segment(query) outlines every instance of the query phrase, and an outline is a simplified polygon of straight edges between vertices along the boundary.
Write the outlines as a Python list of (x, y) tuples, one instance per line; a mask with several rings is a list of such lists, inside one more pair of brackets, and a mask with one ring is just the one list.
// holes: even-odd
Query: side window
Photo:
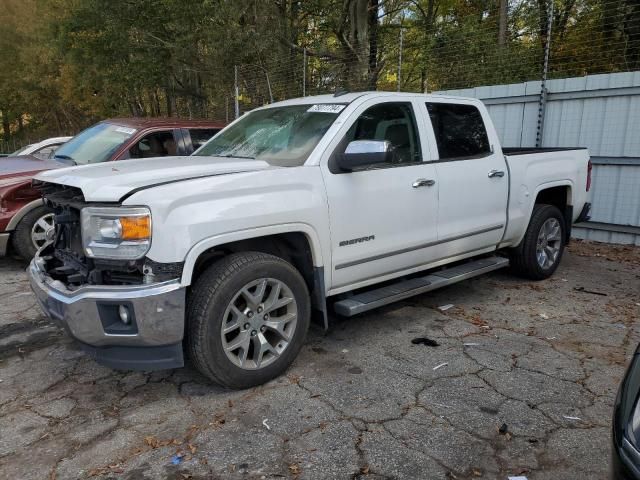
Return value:
[(490, 146), (486, 130), (481, 114), (475, 106), (471, 105), (440, 103), (426, 103), (436, 140), (440, 160), (451, 159), (465, 157), (482, 156), (491, 152)]
[(361, 114), (347, 133), (344, 143), (344, 149), (350, 141), (359, 140), (385, 140), (391, 143), (396, 154), (396, 163), (414, 163), (422, 161), (419, 138), (413, 110), (410, 103), (383, 103), (371, 107)]
[(204, 144), (220, 130), (218, 129), (189, 129), (189, 133), (194, 151)]
[(173, 133), (170, 129), (169, 131), (160, 131), (151, 133), (138, 140), (129, 150), (129, 158), (145, 158), (154, 157), (173, 156), (177, 155), (177, 145)]

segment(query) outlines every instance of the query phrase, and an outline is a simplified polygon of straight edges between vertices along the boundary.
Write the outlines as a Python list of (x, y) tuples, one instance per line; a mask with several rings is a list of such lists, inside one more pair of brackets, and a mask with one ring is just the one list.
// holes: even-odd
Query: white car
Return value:
[(53, 158), (54, 153), (61, 145), (65, 143), (73, 137), (69, 136), (65, 136), (63, 137), (52, 137), (33, 144), (28, 145), (9, 155), (12, 156), (18, 156), (31, 155), (43, 159)]
[(273, 104), (244, 114), (189, 157), (148, 159), (54, 170), (38, 174), (46, 204), (55, 208), (56, 238), (40, 250), (29, 267), (30, 283), (44, 311), (68, 330), (98, 362), (117, 368), (158, 369), (183, 366), (183, 344), (196, 367), (210, 379), (232, 388), (244, 388), (274, 379), (292, 363), (303, 344), (313, 310), (326, 324), (328, 303), (339, 314), (348, 316), (510, 265), (516, 273), (531, 279), (546, 279), (557, 269), (573, 223), (587, 218), (589, 210), (590, 160), (586, 149), (503, 149), (485, 106), (476, 99), (416, 94), (374, 92), (308, 97)]

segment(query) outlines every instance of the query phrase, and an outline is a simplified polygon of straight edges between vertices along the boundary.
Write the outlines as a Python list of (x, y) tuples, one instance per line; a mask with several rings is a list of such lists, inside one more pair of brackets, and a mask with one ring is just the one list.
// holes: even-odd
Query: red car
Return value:
[(18, 255), (26, 259), (31, 258), (39, 247), (53, 236), (53, 213), (42, 204), (39, 192), (31, 187), (32, 176), (41, 171), (55, 168), (137, 158), (190, 155), (225, 125), (202, 120), (187, 120), (168, 118), (127, 118), (105, 120), (81, 132), (59, 148), (52, 159), (45, 160), (30, 156), (0, 158), (0, 256), (5, 256), (9, 248)]

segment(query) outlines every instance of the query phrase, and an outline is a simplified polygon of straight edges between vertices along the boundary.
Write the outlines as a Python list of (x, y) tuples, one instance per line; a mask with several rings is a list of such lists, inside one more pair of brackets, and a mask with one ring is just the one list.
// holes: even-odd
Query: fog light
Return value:
[(128, 309), (125, 305), (120, 305), (118, 309), (119, 316), (121, 321), (125, 324), (127, 325), (129, 324), (131, 320), (130, 313)]

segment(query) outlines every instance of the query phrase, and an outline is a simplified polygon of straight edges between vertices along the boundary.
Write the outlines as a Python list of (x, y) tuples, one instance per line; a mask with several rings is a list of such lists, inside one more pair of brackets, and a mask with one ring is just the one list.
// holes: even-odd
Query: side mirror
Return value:
[(394, 152), (392, 144), (388, 141), (376, 140), (356, 140), (349, 143), (344, 153), (338, 156), (337, 163), (341, 170), (346, 171), (352, 171), (357, 168), (392, 162), (394, 157)]

